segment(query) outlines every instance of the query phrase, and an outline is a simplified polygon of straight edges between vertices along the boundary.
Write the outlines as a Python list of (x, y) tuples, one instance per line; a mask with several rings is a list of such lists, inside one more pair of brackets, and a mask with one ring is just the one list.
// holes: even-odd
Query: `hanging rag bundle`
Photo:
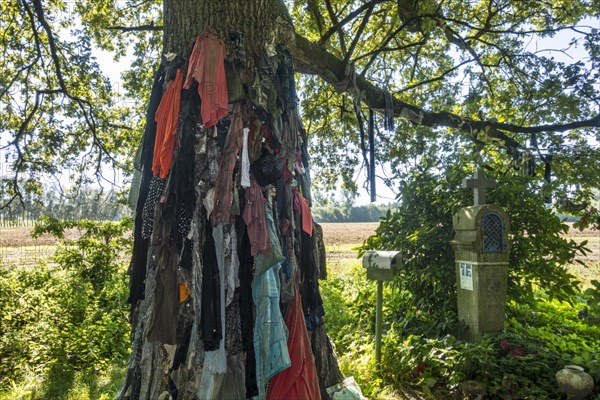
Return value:
[(228, 97), (226, 75), (224, 63), (225, 48), (222, 40), (217, 39), (215, 32), (210, 28), (206, 28), (197, 38), (189, 60), (188, 71), (184, 87), (187, 89), (191, 87), (191, 79), (194, 78), (198, 83), (198, 90), (201, 100), (201, 112), (202, 124), (207, 128), (214, 126), (218, 120), (227, 115), (228, 109)]
[(251, 186), (250, 179), (250, 165), (248, 149), (248, 140), (249, 128), (244, 128), (243, 131), (242, 152), (241, 163), (241, 185), (243, 188), (247, 188)]
[(223, 150), (216, 180), (215, 189), (213, 219), (215, 223), (229, 221), (231, 214), (231, 209), (233, 198), (233, 172), (237, 162), (237, 156), (242, 146), (243, 134), (243, 123), (241, 113), (241, 107), (236, 104), (233, 114), (229, 130)]
[(256, 314), (254, 328), (254, 348), (256, 360), (258, 395), (258, 400), (265, 400), (268, 382), (273, 376), (290, 367), (291, 363), (287, 346), (287, 338), (288, 334), (279, 305), (280, 299), (280, 285), (279, 272), (284, 259), (276, 231), (272, 210), (267, 206), (266, 215), (269, 237), (271, 242), (268, 254), (259, 253), (255, 258), (255, 275), (252, 285), (252, 295), (255, 306)]
[(260, 253), (265, 253), (269, 251), (270, 247), (266, 218), (266, 202), (260, 188), (252, 175), (251, 180), (251, 186), (245, 191), (245, 198), (246, 202), (243, 213), (243, 219), (246, 224), (251, 245), (251, 255), (255, 256)]
[(384, 93), (385, 108), (384, 117), (384, 128), (389, 131), (394, 131), (394, 115), (393, 98), (390, 92), (386, 90)]
[(304, 232), (310, 236), (312, 236), (313, 230), (313, 223), (312, 216), (309, 203), (307, 199), (305, 199), (302, 195), (297, 192), (298, 198), (300, 204), (301, 212), (302, 228), (303, 232)]

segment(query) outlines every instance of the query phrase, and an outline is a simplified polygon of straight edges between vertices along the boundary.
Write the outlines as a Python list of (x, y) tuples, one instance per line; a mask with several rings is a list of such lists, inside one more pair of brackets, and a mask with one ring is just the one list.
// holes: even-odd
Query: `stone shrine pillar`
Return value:
[(498, 206), (485, 203), (485, 189), (496, 184), (492, 181), (486, 180), (482, 169), (478, 170), (472, 179), (463, 179), (463, 187), (473, 188), (475, 193), (475, 205), (461, 209), (453, 216), (454, 238), (451, 243), (455, 253), (457, 281), (458, 317), (468, 325), (466, 339), (472, 341), (487, 333), (496, 333), (502, 330), (504, 326), (509, 257), (509, 247), (508, 243), (509, 221), (508, 215)]

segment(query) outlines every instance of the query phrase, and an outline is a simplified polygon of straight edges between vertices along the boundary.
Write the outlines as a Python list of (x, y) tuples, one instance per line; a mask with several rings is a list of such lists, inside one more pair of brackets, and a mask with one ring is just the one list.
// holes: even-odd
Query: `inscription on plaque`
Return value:
[(473, 266), (471, 263), (467, 263), (461, 262), (460, 265), (460, 288), (467, 290), (473, 290)]

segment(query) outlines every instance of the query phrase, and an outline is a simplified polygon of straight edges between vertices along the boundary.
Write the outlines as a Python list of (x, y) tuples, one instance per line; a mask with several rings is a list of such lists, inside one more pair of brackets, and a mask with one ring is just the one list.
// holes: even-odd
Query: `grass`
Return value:
[(341, 273), (350, 269), (354, 266), (362, 266), (362, 259), (357, 258), (357, 250), (352, 250), (361, 244), (337, 244), (333, 245), (326, 245), (327, 263), (328, 276), (336, 277)]
[(39, 399), (50, 400), (107, 400), (116, 398), (126, 374), (126, 367), (114, 365), (105, 371), (100, 371), (91, 375), (64, 369), (53, 371), (47, 379), (42, 381), (36, 373), (32, 371), (26, 375), (24, 379), (18, 383), (12, 385), (0, 394), (0, 400), (35, 400)]

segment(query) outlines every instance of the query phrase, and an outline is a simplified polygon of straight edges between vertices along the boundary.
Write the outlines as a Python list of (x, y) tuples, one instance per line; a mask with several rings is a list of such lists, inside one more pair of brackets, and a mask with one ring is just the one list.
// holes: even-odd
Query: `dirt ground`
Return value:
[[(326, 244), (360, 244), (373, 233), (379, 224), (377, 223), (321, 223), (324, 233), (324, 237)], [(56, 243), (56, 239), (49, 235), (43, 235), (42, 237), (35, 239), (31, 237), (32, 227), (13, 227), (9, 228), (0, 228), (0, 247), (18, 247), (42, 245), (52, 245)], [(76, 238), (78, 234), (76, 230), (67, 231), (67, 238)]]
[(376, 222), (370, 222), (368, 223), (321, 223), (323, 230), (324, 240), (326, 245), (354, 244), (352, 245), (360, 244), (371, 235), (374, 234), (376, 229), (380, 224)]
[[(366, 223), (321, 223), (324, 233), (324, 239), (327, 245), (352, 244), (359, 244), (373, 234), (379, 225), (376, 221)], [(18, 227), (14, 228), (0, 228), (0, 247), (14, 247), (44, 245), (51, 245), (56, 243), (56, 239), (47, 234), (35, 239), (31, 237), (32, 227)], [(600, 231), (589, 229), (582, 231), (571, 227), (568, 236), (574, 239), (581, 238), (589, 238), (591, 244), (596, 239), (600, 240)], [(67, 238), (76, 238), (79, 233), (75, 230), (69, 230), (66, 235)]]
[[(360, 244), (367, 238), (374, 233), (379, 224), (374, 222), (368, 223), (321, 223), (324, 234), (325, 245), (348, 244)], [(575, 240), (588, 239), (589, 243), (588, 247), (592, 247), (593, 252), (598, 254), (600, 241), (600, 230), (587, 229), (582, 231), (572, 227), (573, 223), (569, 223), (570, 229), (567, 236)]]
[[(58, 241), (50, 235), (45, 234), (38, 238), (32, 238), (31, 235), (33, 228), (31, 227), (8, 227), (6, 228), (0, 228), (0, 247), (19, 247), (30, 246), (53, 245)], [(77, 238), (79, 234), (77, 230), (67, 230), (65, 236), (65, 237), (70, 239)]]
[[(379, 224), (375, 223), (322, 223), (325, 243), (331, 250), (343, 246), (345, 251), (348, 251), (348, 247), (353, 247), (358, 245), (374, 233)], [(56, 239), (47, 234), (35, 239), (31, 237), (31, 227), (20, 227), (16, 228), (0, 228), (0, 248), (7, 248), (37, 246), (50, 246), (56, 244)], [(592, 251), (586, 256), (580, 257), (583, 261), (595, 263), (600, 261), (600, 231), (588, 229), (583, 231), (573, 228), (572, 227), (567, 235), (577, 241), (587, 239), (588, 241), (588, 248)], [(71, 230), (66, 233), (67, 238), (76, 238), (79, 233), (75, 230)]]

